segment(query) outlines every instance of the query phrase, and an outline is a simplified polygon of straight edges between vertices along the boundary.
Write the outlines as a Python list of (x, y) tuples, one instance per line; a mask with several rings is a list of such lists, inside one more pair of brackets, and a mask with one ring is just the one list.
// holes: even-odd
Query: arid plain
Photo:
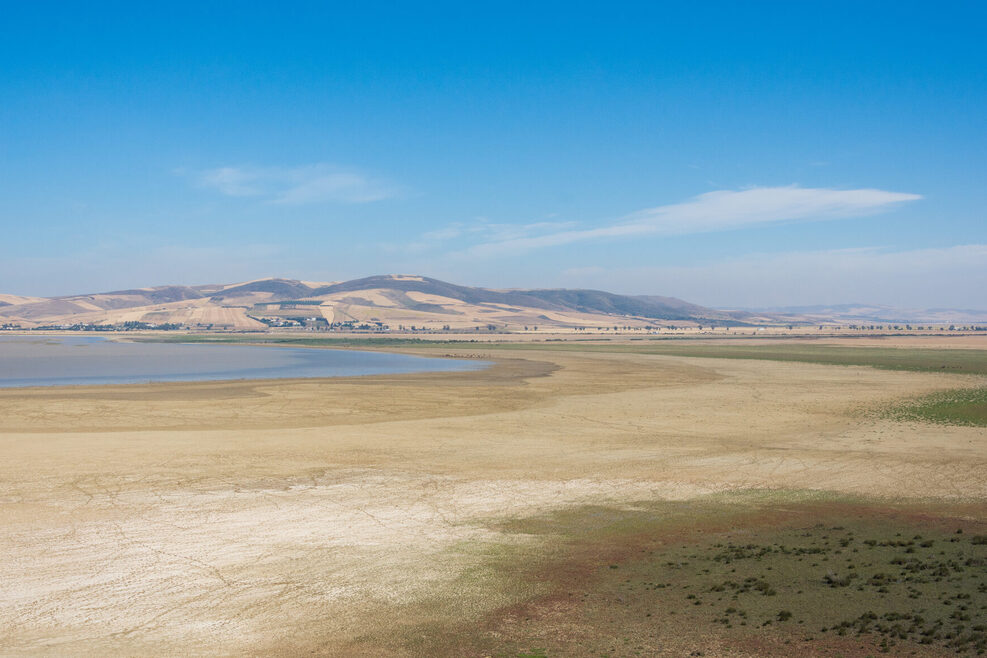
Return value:
[[(680, 599), (650, 571), (641, 589), (627, 591), (645, 556), (718, 542), (822, 527), (910, 539), (915, 527), (938, 541), (981, 536), (987, 526), (987, 430), (983, 427), (924, 422), (886, 412), (900, 402), (942, 391), (985, 387), (987, 376), (769, 360), (645, 354), (628, 342), (623, 350), (472, 345), (393, 348), (495, 362), (485, 371), (355, 378), (0, 390), (0, 515), (0, 654), (183, 655), (649, 655), (866, 654), (887, 648), (887, 633), (827, 633), (809, 602), (793, 616), (771, 608), (767, 623), (729, 623), (696, 602), (718, 590), (706, 571), (678, 584)], [(923, 644), (918, 633), (897, 639), (899, 649), (930, 655), (976, 649), (976, 639), (954, 649), (946, 636)], [(911, 351), (959, 345), (954, 339), (931, 337), (871, 343)], [(984, 594), (976, 592), (963, 604), (966, 634), (983, 618)], [(967, 563), (967, 581), (982, 572), (984, 546), (962, 541)], [(791, 577), (772, 584), (799, 606)], [(964, 350), (987, 350), (987, 339), (962, 338)], [(659, 573), (678, 570), (688, 559), (661, 560)], [(840, 578), (822, 565), (817, 580)], [(842, 599), (827, 602), (837, 615)]]

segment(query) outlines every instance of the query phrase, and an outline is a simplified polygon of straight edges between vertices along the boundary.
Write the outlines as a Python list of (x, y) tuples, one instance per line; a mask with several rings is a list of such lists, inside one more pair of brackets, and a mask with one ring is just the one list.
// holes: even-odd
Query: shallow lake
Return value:
[(268, 346), (186, 343), (120, 342), (100, 337), (0, 335), (0, 388), (37, 386), (119, 384), (158, 382), (334, 377), (427, 372), (469, 371), (483, 368), (490, 363), (468, 360), (444, 359), (380, 352)]

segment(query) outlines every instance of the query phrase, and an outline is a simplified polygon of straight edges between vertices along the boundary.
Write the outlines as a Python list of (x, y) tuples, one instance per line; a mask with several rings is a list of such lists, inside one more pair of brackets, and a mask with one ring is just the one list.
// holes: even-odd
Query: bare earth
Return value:
[(507, 532), (498, 522), (583, 504), (630, 505), (638, 501), (691, 499), (714, 492), (751, 489), (812, 490), (891, 500), (938, 500), (987, 510), (987, 462), (983, 428), (908, 424), (881, 419), (871, 411), (890, 400), (942, 389), (984, 385), (984, 378), (778, 362), (527, 350), (484, 352), (482, 345), (447, 352), (497, 361), (488, 372), (296, 381), (178, 384), (0, 391), (0, 583), (0, 654), (291, 654), (314, 651), (331, 655), (415, 653), (398, 645), (371, 641), (414, 622), (469, 621), (524, 595), (491, 586), (491, 559), (498, 547), (537, 542), (537, 537)]

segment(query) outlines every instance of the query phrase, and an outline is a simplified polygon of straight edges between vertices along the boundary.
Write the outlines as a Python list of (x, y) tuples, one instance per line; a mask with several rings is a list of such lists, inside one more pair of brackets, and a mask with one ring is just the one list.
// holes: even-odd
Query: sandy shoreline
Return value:
[(488, 357), (497, 364), (485, 371), (322, 380), (289, 380), (0, 391), (0, 513), (5, 531), (0, 542), (0, 653), (114, 654), (155, 653), (237, 654), (267, 651), (281, 641), (331, 654), (381, 619), (416, 601), (425, 616), (431, 602), (453, 600), (474, 615), (506, 602), (482, 588), (463, 590), (462, 575), (484, 569), (486, 548), (535, 540), (491, 529), (489, 522), (587, 503), (622, 505), (644, 500), (688, 499), (716, 492), (760, 489), (808, 490), (892, 500), (951, 500), (985, 509), (987, 464), (983, 428), (931, 426), (876, 418), (868, 410), (897, 398), (980, 383), (983, 378), (807, 364), (604, 353), (499, 350), (489, 354), (476, 345), (443, 351)]

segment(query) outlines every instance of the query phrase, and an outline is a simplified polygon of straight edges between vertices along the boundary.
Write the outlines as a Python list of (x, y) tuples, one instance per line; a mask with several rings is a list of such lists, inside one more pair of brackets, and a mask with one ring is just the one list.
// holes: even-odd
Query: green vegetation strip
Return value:
[(899, 643), (936, 646), (961, 653), (983, 653), (987, 648), (987, 536), (956, 534), (852, 519), (837, 525), (823, 524), (751, 534), (739, 533), (718, 538), (712, 543), (651, 552), (647, 558), (624, 565), (610, 565), (623, 571), (605, 579), (605, 589), (623, 596), (631, 615), (670, 610), (693, 619), (697, 623), (739, 630), (779, 626), (782, 632), (794, 634), (792, 642), (810, 646), (827, 636), (868, 638), (876, 641), (882, 652), (892, 652)]
[[(518, 629), (511, 646), (489, 647), (494, 655), (516, 655), (525, 648), (533, 655), (650, 655), (670, 634), (694, 639), (694, 656), (707, 650), (703, 636), (718, 636), (725, 644), (771, 654), (826, 652), (904, 654), (923, 648), (971, 656), (987, 654), (987, 540), (983, 523), (937, 514), (933, 509), (875, 508), (858, 504), (807, 500), (804, 506), (794, 501), (784, 505), (727, 505), (711, 500), (703, 503), (644, 503), (631, 510), (594, 506), (568, 509), (548, 516), (520, 519), (508, 524), (505, 530), (542, 536), (564, 546), (569, 541), (583, 548), (548, 565), (544, 573), (560, 578), (557, 586), (572, 609), (566, 615), (587, 625), (570, 639), (557, 640), (534, 620)], [(586, 576), (569, 580), (557, 574), (582, 573)], [(529, 647), (544, 647), (539, 654)]]
[(922, 421), (943, 424), (978, 426), (987, 426), (987, 388), (960, 389), (934, 393), (915, 400), (897, 404), (888, 409), (885, 415), (898, 421)]
[(956, 374), (987, 374), (987, 350), (951, 349), (848, 347), (843, 346), (787, 344), (737, 345), (688, 343), (684, 341), (653, 341), (631, 344), (587, 344), (573, 343), (525, 344), (522, 349), (543, 349), (646, 354), (708, 358), (749, 359), (810, 363), (827, 365), (866, 366), (893, 370), (946, 372)]
[(347, 348), (352, 347), (413, 347), (440, 349), (465, 346), (486, 350), (540, 350), (647, 354), (690, 357), (764, 360), (850, 366), (865, 366), (895, 370), (987, 375), (987, 350), (865, 347), (856, 347), (783, 343), (731, 345), (665, 339), (645, 340), (623, 343), (575, 340), (520, 343), (469, 341), (437, 341), (417, 339), (378, 337), (358, 338), (308, 337), (302, 338), (262, 335), (215, 336), (210, 334), (161, 338), (169, 342), (250, 343)]

